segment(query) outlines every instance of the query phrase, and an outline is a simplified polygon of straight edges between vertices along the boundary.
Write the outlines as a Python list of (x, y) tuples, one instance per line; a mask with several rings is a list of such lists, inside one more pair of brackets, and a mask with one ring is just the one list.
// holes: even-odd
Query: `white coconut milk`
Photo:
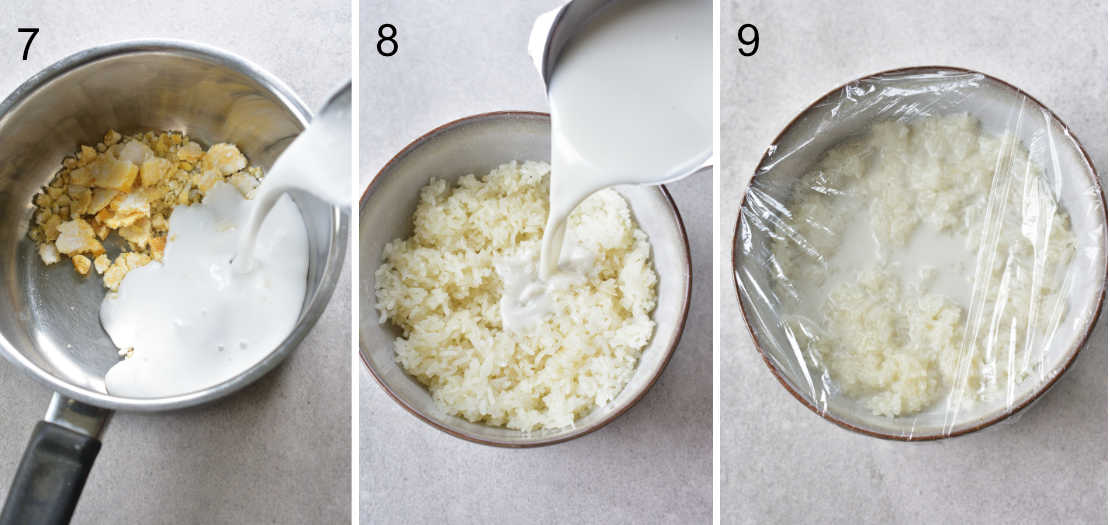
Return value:
[(308, 192), (336, 206), (349, 207), (350, 181), (349, 107), (346, 118), (318, 118), (281, 155), (251, 201), (243, 198), (238, 190), (221, 182), (212, 188), (199, 205), (176, 208), (171, 216), (168, 240), (163, 260), (128, 272), (117, 292), (106, 297), (101, 308), (101, 322), (118, 348), (133, 348), (132, 356), (111, 367), (105, 380), (109, 394), (147, 398), (180, 395), (210, 387), (239, 375), (269, 355), (295, 328), (305, 296), (308, 262), (308, 240), (303, 218), (287, 192), (294, 189)]
[(239, 232), (249, 218), (254, 202), (244, 199), (238, 189), (221, 182), (212, 187), (201, 204), (175, 209), (170, 220), (169, 236), (163, 260), (130, 271), (123, 280), (117, 293), (108, 294), (101, 306), (101, 322), (117, 347), (133, 349), (132, 355), (113, 366), (104, 378), (108, 392), (118, 396), (152, 398), (184, 394), (219, 384), (234, 377), (254, 365), (276, 348), (295, 326), (305, 294), (308, 253), (307, 236), (303, 220), (295, 204), (286, 195), (278, 199), (259, 233), (255, 250), (256, 262), (249, 273), (234, 273), (231, 262), (236, 250)]

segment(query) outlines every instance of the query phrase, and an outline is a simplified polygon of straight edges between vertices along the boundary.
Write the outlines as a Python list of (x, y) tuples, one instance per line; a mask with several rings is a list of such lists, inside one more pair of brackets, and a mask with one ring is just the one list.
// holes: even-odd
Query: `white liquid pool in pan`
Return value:
[(343, 139), (342, 120), (322, 118), (315, 122), (287, 148), (259, 187), (253, 200), (245, 200), (235, 188), (218, 182), (199, 205), (176, 208), (171, 216), (168, 242), (163, 260), (128, 272), (116, 294), (108, 294), (101, 306), (101, 322), (118, 348), (134, 348), (132, 356), (114, 365), (104, 379), (109, 393), (129, 397), (151, 398), (179, 395), (207, 388), (238, 376), (270, 354), (295, 327), (305, 295), (308, 263), (308, 242), (304, 222), (296, 205), (285, 193), (290, 190), (304, 190), (336, 206), (349, 206), (349, 173), (341, 159), (328, 161), (327, 155), (349, 155), (349, 149), (335, 141)]

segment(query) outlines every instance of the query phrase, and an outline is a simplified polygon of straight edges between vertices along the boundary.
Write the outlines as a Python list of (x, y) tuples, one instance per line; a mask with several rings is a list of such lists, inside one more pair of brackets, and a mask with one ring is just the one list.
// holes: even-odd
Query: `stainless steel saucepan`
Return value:
[(105, 293), (99, 278), (78, 276), (68, 264), (43, 265), (27, 235), (33, 211), (32, 196), (51, 180), (64, 158), (82, 144), (96, 144), (109, 128), (127, 133), (145, 130), (180, 130), (204, 143), (232, 142), (256, 165), (266, 170), (307, 124), (311, 115), (287, 86), (249, 62), (214, 48), (177, 41), (139, 41), (107, 45), (83, 51), (60, 61), (25, 82), (0, 105), (0, 265), (0, 354), (56, 392), (44, 421), (37, 423), (0, 515), (0, 524), (31, 523), (65, 523), (71, 515), (100, 446), (99, 440), (112, 411), (162, 411), (200, 404), (231, 394), (264, 375), (287, 357), (313, 326), (331, 296), (345, 257), (349, 213), (306, 195), (292, 195), (306, 223), (310, 251), (306, 294), (298, 322), (292, 333), (263, 360), (231, 380), (203, 390), (172, 397), (145, 399), (114, 396), (105, 391), (104, 374), (118, 361), (117, 350), (99, 323), (99, 306)]

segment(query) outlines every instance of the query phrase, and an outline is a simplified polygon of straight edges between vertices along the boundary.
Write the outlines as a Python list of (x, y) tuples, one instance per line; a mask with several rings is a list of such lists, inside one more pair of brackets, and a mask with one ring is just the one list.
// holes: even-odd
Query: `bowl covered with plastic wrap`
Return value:
[(765, 151), (745, 195), (733, 238), (733, 271), (740, 305), (758, 351), (781, 384), (809, 409), (840, 426), (875, 437), (905, 440), (939, 439), (979, 430), (1018, 413), (1058, 381), (1083, 347), (1100, 313), (1106, 286), (1106, 210), (1103, 192), (1091, 160), (1065, 124), (1045, 106), (1011, 84), (978, 72), (948, 67), (918, 67), (884, 72), (862, 78), (830, 92), (797, 116)]

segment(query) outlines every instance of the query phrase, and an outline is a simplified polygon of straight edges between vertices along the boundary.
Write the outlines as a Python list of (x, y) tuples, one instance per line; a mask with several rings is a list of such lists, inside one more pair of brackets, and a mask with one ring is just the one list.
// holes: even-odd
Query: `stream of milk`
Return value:
[(621, 184), (663, 184), (692, 173), (712, 155), (712, 51), (712, 1), (626, 0), (611, 3), (594, 17), (560, 54), (550, 80), (548, 95), (551, 108), (552, 134), (549, 209), (538, 265), (521, 264), (505, 265), (504, 281), (516, 284), (506, 291), (528, 291), (502, 301), (502, 317), (506, 326), (520, 326), (529, 320), (517, 318), (517, 312), (526, 312), (529, 319), (542, 318), (544, 289), (573, 277), (552, 280), (560, 271), (574, 273), (574, 268), (560, 268), (560, 253), (565, 250), (566, 219), (577, 205), (598, 190)]

